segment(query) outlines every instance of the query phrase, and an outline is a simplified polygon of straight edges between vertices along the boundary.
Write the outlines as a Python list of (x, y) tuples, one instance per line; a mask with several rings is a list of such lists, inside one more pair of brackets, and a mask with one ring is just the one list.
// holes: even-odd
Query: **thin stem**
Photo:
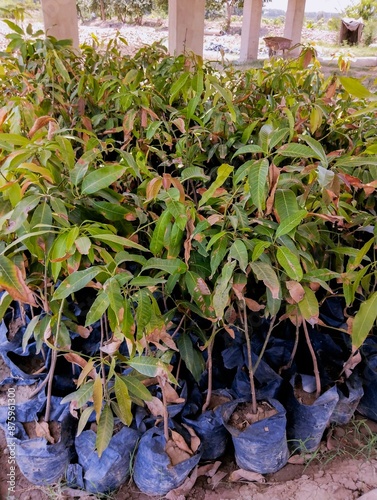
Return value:
[(167, 443), (169, 440), (169, 428), (168, 419), (167, 400), (165, 390), (165, 379), (164, 381), (162, 377), (157, 377), (159, 384), (161, 388), (163, 404), (164, 408), (163, 423), (164, 421), (164, 436)]
[(214, 343), (215, 333), (215, 324), (213, 327), (213, 332), (209, 341), (207, 349), (207, 353), (208, 357), (207, 361), (208, 383), (206, 400), (202, 408), (202, 414), (206, 411), (209, 406), (211, 399), (212, 395), (213, 377), (213, 360), (212, 355)]
[(50, 418), (51, 408), (52, 386), (53, 382), (53, 378), (57, 360), (57, 355), (58, 351), (54, 349), (52, 352), (50, 370), (49, 369), (48, 383), (47, 392), (46, 403), (45, 418), (45, 422), (49, 422)]
[(295, 337), (295, 341), (291, 355), (289, 360), (287, 364), (279, 369), (279, 374), (288, 369), (291, 368), (294, 359), (297, 351), (299, 340), (299, 330), (298, 313), (296, 308), (296, 324)]
[(247, 320), (247, 312), (246, 303), (243, 299), (243, 323), (246, 341), (247, 349), (247, 355), (248, 367), (250, 384), (252, 407), (252, 413), (255, 414), (257, 413), (257, 403), (255, 386), (254, 373), (252, 363), (252, 358), (251, 341), (250, 341), (248, 325)]
[(312, 345), (310, 339), (306, 323), (306, 322), (303, 318), (303, 327), (307, 344), (312, 358), (314, 375), (315, 375), (316, 387), (316, 398), (320, 397), (321, 391), (321, 384), (319, 372), (317, 359)]
[(256, 372), (261, 360), (262, 359), (268, 344), (272, 331), (274, 327), (274, 324), (276, 320), (276, 315), (275, 315), (271, 318), (271, 322), (261, 351), (259, 355), (258, 359), (254, 367), (254, 373)]
[(106, 377), (105, 365), (104, 360), (104, 354), (102, 350), (104, 343), (105, 328), (104, 327), (104, 314), (101, 318), (100, 325), (101, 336), (100, 339), (100, 356), (101, 370), (104, 390), (106, 391), (107, 387), (105, 383)]

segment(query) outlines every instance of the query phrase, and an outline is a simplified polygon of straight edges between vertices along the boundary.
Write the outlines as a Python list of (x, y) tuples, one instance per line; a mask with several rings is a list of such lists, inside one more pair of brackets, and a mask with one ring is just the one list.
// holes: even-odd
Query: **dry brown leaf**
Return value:
[(116, 352), (117, 352), (122, 342), (123, 341), (114, 337), (111, 340), (105, 344), (99, 349), (103, 352), (111, 356)]
[(55, 121), (54, 117), (48, 116), (41, 116), (36, 119), (32, 127), (29, 132), (28, 137), (32, 138), (35, 133), (40, 129), (47, 125), (50, 121)]
[(170, 439), (169, 440), (166, 445), (165, 450), (165, 451), (169, 457), (172, 466), (178, 465), (179, 464), (189, 459), (192, 455), (189, 453), (183, 450), (178, 446), (174, 440)]
[(90, 326), (87, 328), (80, 325), (77, 325), (76, 328), (76, 334), (77, 332), (79, 336), (85, 339), (89, 337), (93, 329)]
[(218, 472), (214, 474), (210, 481), (213, 490), (217, 487), (222, 480), (226, 477), (227, 473), (222, 471), (218, 471)]
[(269, 168), (269, 180), (270, 190), (268, 198), (266, 204), (266, 210), (265, 214), (267, 215), (271, 214), (273, 209), (275, 197), (276, 189), (277, 189), (278, 181), (280, 173), (280, 169), (273, 163), (272, 163)]
[(35, 430), (37, 437), (41, 437), (46, 439), (50, 444), (54, 444), (55, 442), (54, 438), (51, 436), (49, 426), (47, 422), (41, 421), (42, 422), (35, 421)]
[(303, 287), (299, 282), (295, 281), (286, 281), (286, 286), (293, 301), (297, 303), (301, 301), (304, 297), (305, 295), (305, 291)]
[(214, 214), (210, 216), (207, 219), (208, 222), (211, 226), (222, 220), (223, 220), (224, 216), (219, 214)]
[(352, 354), (348, 360), (344, 363), (343, 368), (344, 373), (347, 378), (351, 376), (355, 367), (362, 361), (362, 358), (360, 353), (359, 350), (352, 346)]
[(198, 449), (201, 443), (201, 441), (200, 439), (195, 432), (191, 427), (183, 423), (182, 422), (182, 426), (187, 429), (190, 435), (190, 447), (193, 453), (195, 453)]
[(239, 469), (232, 472), (229, 477), (229, 481), (232, 482), (236, 482), (242, 480), (252, 481), (255, 482), (264, 483), (265, 479), (263, 475), (255, 472), (249, 471), (243, 469)]
[(221, 461), (216, 461), (215, 463), (211, 464), (204, 465), (198, 468), (198, 477), (201, 476), (207, 476), (211, 478), (216, 474), (219, 468), (222, 463)]
[[(83, 358), (77, 354), (72, 352), (64, 354), (65, 359), (69, 362), (77, 365), (81, 367), (81, 368), (85, 368), (88, 362)], [(88, 375), (93, 379), (95, 379), (97, 375), (95, 370), (94, 367)]]
[(306, 460), (305, 455), (304, 455), (297, 454), (292, 456), (288, 459), (288, 463), (296, 465), (301, 465), (305, 464)]
[(193, 233), (195, 228), (193, 220), (189, 217), (186, 226), (186, 232), (187, 236), (185, 241), (184, 244), (184, 258), (186, 265), (189, 262), (191, 253)]
[(232, 339), (236, 338), (235, 337), (235, 333), (234, 330), (230, 327), (226, 325), (224, 327), (225, 331), (229, 334)]
[(170, 491), (165, 497), (168, 500), (185, 500), (185, 499), (195, 485), (198, 475), (198, 469), (199, 468), (195, 467), (192, 472), (190, 476), (188, 476), (182, 485), (175, 489)]
[[(149, 343), (153, 343), (156, 347), (162, 351), (166, 351), (169, 348), (173, 350), (178, 351), (178, 349), (174, 341), (171, 336), (167, 333), (165, 325), (161, 327), (154, 330), (144, 338), (139, 340), (145, 349)], [(165, 346), (161, 344), (162, 341), (165, 345)]]
[(163, 416), (165, 412), (165, 408), (161, 400), (156, 397), (151, 397), (153, 398), (149, 401), (145, 401), (145, 403), (149, 410), (152, 415), (157, 417), (159, 416)]
[(245, 301), (247, 308), (254, 312), (259, 312), (259, 311), (264, 309), (266, 305), (262, 305), (255, 301), (255, 300), (248, 298), (245, 297)]
[(164, 390), (167, 403), (174, 403), (176, 404), (185, 402), (185, 399), (180, 397), (177, 392), (171, 385), (171, 384), (166, 382), (164, 385)]
[(193, 454), (192, 450), (190, 448), (187, 444), (184, 438), (177, 432), (173, 430), (171, 430), (171, 438), (174, 442), (182, 451), (186, 452), (191, 455)]

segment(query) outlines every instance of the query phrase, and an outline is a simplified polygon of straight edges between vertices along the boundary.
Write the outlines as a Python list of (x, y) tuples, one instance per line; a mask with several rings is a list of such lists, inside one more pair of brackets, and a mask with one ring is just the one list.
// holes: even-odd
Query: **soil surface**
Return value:
[[(340, 439), (348, 432), (343, 428), (332, 434), (317, 453), (301, 457), (296, 456), (289, 459), (294, 463), (289, 463), (277, 473), (264, 476), (255, 475), (256, 482), (250, 482), (237, 477), (234, 473), (238, 468), (234, 462), (230, 453), (203, 475), (198, 478), (192, 488), (182, 496), (170, 496), (177, 500), (240, 500), (284, 500), (351, 500), (356, 499), (369, 492), (368, 500), (377, 500), (377, 461), (369, 447), (361, 446), (357, 447), (348, 440), (349, 450)], [(63, 484), (47, 488), (32, 485), (22, 475), (16, 467), (14, 500), (38, 500), (80, 498), (85, 500), (99, 498), (84, 492), (67, 488)], [(2, 430), (0, 436), (0, 498), (6, 499), (8, 493), (7, 474), (9, 470), (8, 460), (9, 454)], [(104, 498), (116, 500), (146, 500), (150, 497), (140, 492), (131, 480), (116, 492)], [(376, 437), (377, 423), (368, 422), (374, 428), (372, 439)]]
[[(233, 474), (238, 467), (233, 460), (232, 449), (219, 463), (206, 469), (199, 469), (197, 479), (192, 477), (192, 486), (187, 486), (187, 491), (180, 492), (168, 498), (178, 500), (229, 500), (233, 499), (256, 500), (350, 500), (356, 499), (369, 492), (365, 500), (377, 500), (377, 461), (376, 454), (377, 432), (377, 423), (358, 417), (347, 426), (330, 429), (318, 451), (309, 455), (291, 457), (290, 462), (277, 473), (265, 476), (255, 475), (255, 483), (242, 479), (242, 473)], [(124, 51), (131, 54), (144, 45), (160, 41), (166, 46), (168, 34), (166, 20), (146, 22), (144, 26), (130, 26), (115, 22), (102, 22), (97, 19), (90, 22), (80, 24), (80, 41), (91, 43), (93, 32), (101, 44), (108, 42), (117, 32), (129, 41)], [(0, 429), (0, 498), (18, 500), (39, 500), (73, 498), (89, 499), (98, 498), (87, 493), (68, 489), (62, 484), (47, 488), (31, 485), (15, 467), (15, 493), (8, 490), (10, 451), (7, 447), (4, 432)], [(239, 58), (240, 40), (240, 24), (232, 26), (231, 34), (222, 35), (220, 23), (207, 23), (205, 28), (204, 55), (206, 59), (235, 61)], [(117, 492), (105, 498), (117, 500), (147, 500), (149, 497), (139, 492), (131, 480)], [(312, 42), (318, 40), (325, 41), (330, 44), (336, 43), (337, 33), (311, 29), (303, 31), (303, 41)], [(283, 36), (283, 28), (262, 26), (261, 36)], [(0, 51), (8, 45), (5, 36), (10, 31), (5, 24), (0, 23)], [(0, 380), (4, 379), (8, 372), (0, 363)], [(260, 56), (267, 57), (267, 49), (261, 41)], [(34, 31), (43, 27), (40, 23), (33, 23)]]

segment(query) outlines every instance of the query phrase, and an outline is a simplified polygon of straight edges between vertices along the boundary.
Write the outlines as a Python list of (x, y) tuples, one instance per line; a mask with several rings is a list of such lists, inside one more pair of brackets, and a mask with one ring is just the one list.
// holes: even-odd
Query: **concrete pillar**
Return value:
[[(284, 33), (284, 37), (292, 40), (292, 46), (301, 42), (301, 37), (304, 20), (305, 8), (306, 0), (288, 0), (287, 12), (286, 17)], [(295, 55), (301, 50), (297, 49), (297, 50), (291, 52), (290, 55)]]
[(76, 4), (76, 0), (42, 0), (42, 8), (45, 30), (47, 34), (59, 39), (71, 39), (74, 47), (79, 47), (78, 18)]
[(171, 55), (178, 55), (182, 53), (186, 53), (193, 52), (198, 55), (203, 56), (204, 26), (205, 0), (169, 0), (169, 51)]
[(240, 55), (240, 61), (255, 60), (258, 58), (258, 52), (260, 31), (262, 15), (263, 0), (244, 0), (241, 40)]

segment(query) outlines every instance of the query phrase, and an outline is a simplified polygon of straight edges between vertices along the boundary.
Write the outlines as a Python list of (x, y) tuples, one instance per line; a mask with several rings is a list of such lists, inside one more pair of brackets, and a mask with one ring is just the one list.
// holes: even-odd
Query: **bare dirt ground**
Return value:
[[(171, 497), (177, 500), (229, 500), (233, 499), (256, 500), (351, 500), (359, 498), (366, 494), (365, 500), (377, 500), (377, 463), (375, 445), (377, 434), (377, 423), (369, 421), (362, 425), (358, 419), (348, 426), (331, 431), (317, 453), (298, 459), (292, 459), (295, 463), (289, 463), (277, 473), (268, 475), (259, 482), (251, 482), (241, 479), (232, 482), (231, 474), (237, 467), (230, 452), (222, 461), (216, 473), (212, 470), (208, 474), (198, 477), (196, 482), (192, 476), (193, 486), (179, 496)], [(127, 52), (131, 54), (144, 45), (159, 41), (166, 45), (168, 35), (166, 21), (146, 22), (144, 26), (130, 26), (115, 22), (102, 22), (95, 20), (80, 25), (80, 41), (90, 43), (93, 32), (100, 42), (106, 43), (118, 32), (128, 40)], [(18, 500), (39, 500), (73, 498), (88, 500), (96, 497), (87, 493), (68, 489), (62, 484), (49, 488), (43, 488), (30, 484), (16, 467), (16, 486), (14, 494), (8, 491), (9, 469), (9, 453), (3, 431), (0, 431), (0, 498)], [(235, 61), (239, 58), (240, 38), (240, 25), (234, 25), (230, 35), (221, 35), (219, 23), (209, 23), (205, 27), (204, 55), (207, 60), (218, 60), (223, 57), (228, 61)], [(116, 500), (145, 500), (149, 497), (139, 492), (132, 481), (115, 493), (105, 497)], [(306, 42), (326, 39), (329, 44), (336, 42), (337, 33), (312, 30), (305, 30), (302, 37)], [(261, 36), (282, 36), (282, 28), (263, 26)], [(10, 31), (6, 25), (0, 23), (0, 50), (4, 49), (7, 42), (4, 36)], [(267, 49), (261, 41), (260, 57), (266, 57)], [(33, 22), (34, 30), (41, 28), (41, 24)], [(0, 371), (0, 380), (6, 375)]]

